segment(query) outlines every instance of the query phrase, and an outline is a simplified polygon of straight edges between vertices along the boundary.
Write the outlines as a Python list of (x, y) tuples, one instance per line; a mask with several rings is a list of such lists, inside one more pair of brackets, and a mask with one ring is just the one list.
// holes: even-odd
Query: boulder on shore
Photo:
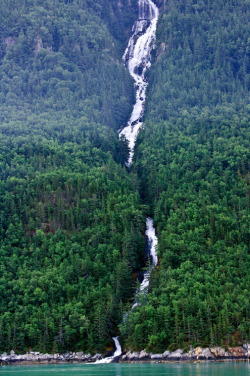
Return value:
[[(189, 352), (185, 353), (181, 348), (173, 352), (167, 350), (163, 354), (161, 353), (156, 354), (148, 353), (144, 349), (140, 352), (135, 352), (129, 351), (121, 356), (115, 357), (111, 362), (128, 361), (126, 362), (149, 361), (160, 361), (158, 362), (171, 361), (175, 362), (182, 361), (198, 361), (202, 360), (206, 361), (227, 360), (236, 360), (249, 359), (250, 355), (250, 344), (248, 342), (242, 346), (233, 347), (229, 347), (227, 352), (223, 347), (216, 347), (206, 348), (198, 347), (195, 349), (191, 348)], [(0, 354), (0, 364), (33, 364), (46, 364), (88, 362), (92, 363), (103, 358), (103, 354), (97, 354), (93, 355), (82, 352), (67, 352), (63, 354), (55, 353), (57, 354), (43, 354), (39, 352), (31, 352), (21, 355), (16, 355), (13, 349), (8, 356), (7, 352)]]
[(247, 352), (243, 347), (239, 346), (240, 347), (230, 347), (229, 346), (228, 351), (233, 357), (238, 358), (242, 358), (246, 356)]
[(90, 357), (88, 360), (92, 362), (96, 362), (97, 360), (101, 360), (103, 358), (102, 354), (97, 354), (99, 353), (95, 354), (95, 355)]
[(145, 351), (146, 350), (142, 350), (140, 353), (139, 358), (141, 360), (145, 360), (149, 358), (150, 354)]
[(138, 352), (132, 352), (127, 355), (127, 360), (131, 361), (138, 360), (140, 355), (140, 353)]
[(205, 360), (215, 360), (215, 356), (211, 351), (209, 348), (205, 348), (204, 350), (203, 348), (202, 354), (197, 357), (197, 359), (201, 359), (203, 358)]
[(182, 356), (182, 354), (185, 352), (181, 349), (179, 349), (175, 351), (171, 353), (172, 354), (168, 356), (168, 360), (171, 360), (176, 361), (181, 360)]
[(163, 358), (166, 359), (170, 356), (171, 356), (172, 353), (170, 353), (172, 352), (168, 350), (163, 353)]
[(210, 349), (211, 353), (215, 355), (216, 358), (221, 358), (225, 356), (225, 349), (221, 347), (213, 347), (211, 348)]
[(163, 358), (163, 354), (152, 354), (151, 357), (152, 360), (162, 360)]

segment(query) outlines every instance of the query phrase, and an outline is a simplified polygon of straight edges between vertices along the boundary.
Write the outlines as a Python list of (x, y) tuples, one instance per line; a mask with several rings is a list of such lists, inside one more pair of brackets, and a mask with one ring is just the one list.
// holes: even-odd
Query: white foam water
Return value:
[[(138, 0), (139, 12), (139, 16), (132, 29), (133, 33), (129, 41), (128, 46), (123, 56), (123, 60), (135, 82), (136, 94), (136, 101), (130, 118), (126, 127), (119, 132), (119, 137), (125, 137), (128, 142), (130, 152), (128, 161), (126, 165), (130, 167), (133, 159), (135, 143), (139, 132), (143, 125), (142, 117), (143, 118), (146, 95), (146, 91), (148, 84), (145, 75), (147, 70), (151, 65), (150, 58), (155, 38), (157, 23), (159, 14), (159, 10), (152, 0)], [(144, 279), (137, 290), (134, 303), (131, 310), (138, 306), (141, 295), (147, 293), (150, 281), (151, 271), (157, 265), (158, 259), (156, 254), (158, 241), (155, 232), (152, 219), (147, 217), (146, 224), (146, 235), (148, 239), (151, 261), (151, 265), (144, 274)], [(111, 363), (114, 359), (122, 354), (121, 346), (117, 337), (112, 337), (115, 343), (116, 349), (113, 356), (104, 358), (94, 363), (97, 364)], [(123, 321), (129, 315), (129, 311), (124, 316)]]
[(107, 357), (102, 359), (95, 362), (95, 364), (104, 364), (111, 363), (114, 359), (116, 357), (120, 356), (122, 353), (122, 349), (120, 343), (118, 339), (118, 337), (114, 337), (112, 338), (115, 343), (116, 349), (114, 353), (111, 357)]
[(146, 96), (146, 91), (148, 84), (145, 75), (147, 70), (150, 68), (151, 64), (150, 60), (153, 43), (155, 39), (159, 10), (152, 0), (139, 0), (139, 16), (133, 27), (133, 34), (129, 41), (128, 46), (124, 54), (123, 59), (129, 71), (135, 82), (136, 92), (136, 101), (130, 118), (126, 126), (120, 131), (119, 136), (121, 137), (125, 137), (128, 142), (129, 150), (129, 159), (126, 165), (129, 167), (131, 166), (134, 153), (134, 148), (137, 137), (140, 130), (143, 126), (143, 118)]
[(156, 232), (153, 223), (153, 219), (151, 218), (147, 218), (146, 221), (146, 229), (147, 243), (149, 248), (150, 264), (149, 268), (148, 268), (144, 274), (144, 278), (142, 282), (137, 290), (135, 298), (135, 302), (132, 307), (132, 309), (133, 309), (140, 304), (140, 297), (149, 291), (148, 290), (148, 289), (150, 281), (151, 273), (154, 267), (156, 266), (158, 262), (157, 251), (158, 239), (156, 235)]

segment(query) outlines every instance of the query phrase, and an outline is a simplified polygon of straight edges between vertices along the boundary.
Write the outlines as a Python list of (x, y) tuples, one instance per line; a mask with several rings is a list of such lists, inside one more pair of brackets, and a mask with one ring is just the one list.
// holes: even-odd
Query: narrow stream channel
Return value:
[[(151, 53), (155, 39), (159, 10), (152, 0), (138, 0), (138, 5), (139, 11), (138, 18), (133, 27), (132, 31), (133, 33), (129, 41), (128, 46), (123, 56), (123, 60), (135, 82), (136, 100), (131, 116), (126, 126), (119, 132), (119, 137), (125, 137), (128, 141), (129, 151), (129, 159), (126, 165), (130, 167), (133, 161), (134, 149), (135, 143), (139, 132), (143, 125), (143, 119), (146, 96), (146, 91), (148, 84), (146, 77), (146, 71), (151, 67)], [(140, 300), (141, 296), (147, 293), (152, 269), (158, 264), (157, 251), (157, 246), (158, 242), (152, 218), (146, 218), (146, 233), (147, 241), (150, 257), (150, 266), (144, 274), (144, 278), (140, 286), (137, 290), (134, 303), (129, 312), (124, 314), (124, 321), (133, 309), (140, 304)], [(113, 338), (116, 348), (113, 356), (99, 360), (96, 364), (113, 362), (115, 358), (120, 356), (123, 353), (117, 336)]]

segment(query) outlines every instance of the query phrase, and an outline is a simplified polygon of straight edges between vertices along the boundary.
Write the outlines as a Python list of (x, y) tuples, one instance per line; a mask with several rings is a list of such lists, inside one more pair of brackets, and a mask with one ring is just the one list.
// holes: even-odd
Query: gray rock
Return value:
[(167, 359), (172, 353), (172, 352), (168, 350), (163, 353), (163, 358)]
[(191, 360), (191, 358), (192, 360), (194, 356), (189, 353), (191, 352), (186, 352), (188, 353), (183, 353), (180, 358), (180, 360), (187, 361)]
[(35, 37), (35, 42), (36, 44), (34, 52), (34, 55), (37, 56), (37, 54), (41, 51), (43, 47), (43, 43), (42, 39), (39, 35)]
[(118, 363), (121, 357), (122, 356), (117, 356), (113, 358), (111, 362), (112, 363)]
[(4, 39), (5, 49), (7, 52), (7, 49), (11, 46), (16, 44), (17, 42), (17, 38), (15, 37), (10, 37), (12, 36), (8, 37)]
[(191, 350), (186, 354), (187, 360), (196, 360), (197, 359), (197, 355), (195, 354), (195, 350)]
[[(207, 360), (211, 360), (215, 359), (215, 355), (211, 352), (209, 348), (207, 348), (203, 350), (201, 356), (202, 356)], [(200, 356), (200, 354), (197, 358), (201, 359), (199, 358)]]
[(212, 347), (214, 348), (210, 348), (211, 353), (215, 355), (215, 357), (222, 358), (220, 357), (224, 357), (225, 353), (225, 349), (221, 347)]
[(148, 358), (150, 354), (148, 353), (144, 350), (143, 350), (140, 352), (139, 359), (144, 359)]
[(176, 361), (181, 359), (182, 358), (182, 354), (185, 352), (181, 349), (179, 349), (175, 351), (171, 353), (171, 354), (168, 358), (168, 360), (172, 360)]
[(185, 352), (181, 349), (179, 349), (177, 350), (173, 352), (172, 351), (171, 357), (179, 357)]
[(5, 360), (7, 357), (8, 356), (6, 352), (5, 352), (0, 355), (0, 359)]
[(102, 354), (96, 354), (90, 358), (91, 361), (95, 361), (94, 362), (103, 358)]
[[(41, 354), (40, 356), (39, 354), (39, 359), (46, 360), (54, 358), (53, 357), (53, 355), (49, 354)], [(64, 358), (63, 354), (62, 357)]]
[(15, 350), (11, 350), (10, 352), (10, 356), (13, 357), (16, 355), (14, 351)]
[(90, 359), (92, 356), (91, 354), (84, 354), (82, 358), (82, 359), (86, 361)]
[(243, 343), (243, 348), (246, 350), (250, 350), (250, 343), (245, 343), (244, 345)]
[(127, 359), (131, 361), (132, 360), (138, 360), (140, 355), (141, 354), (137, 352), (133, 352), (127, 355)]
[(229, 347), (228, 350), (234, 358), (242, 358), (246, 356), (247, 352), (243, 347), (239, 346), (237, 347)]
[(122, 355), (121, 360), (123, 361), (127, 360), (127, 354), (123, 354), (125, 355)]
[(163, 354), (152, 354), (151, 357), (152, 360), (162, 360), (163, 358)]

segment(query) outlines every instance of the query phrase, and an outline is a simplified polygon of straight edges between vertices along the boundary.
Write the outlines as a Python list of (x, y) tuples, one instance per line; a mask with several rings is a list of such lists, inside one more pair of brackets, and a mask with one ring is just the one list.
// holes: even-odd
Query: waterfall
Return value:
[[(157, 251), (157, 247), (158, 241), (153, 223), (153, 218), (146, 218), (146, 230), (145, 234), (147, 237), (147, 242), (149, 249), (150, 261), (150, 265), (144, 274), (144, 278), (142, 282), (137, 290), (135, 297), (135, 301), (130, 311), (125, 313), (123, 317), (123, 322), (126, 320), (132, 310), (140, 304), (140, 298), (145, 295), (148, 291), (150, 280), (151, 273), (153, 269), (158, 263)], [(112, 338), (115, 343), (116, 349), (113, 356), (104, 358), (95, 362), (95, 364), (100, 364), (111, 363), (114, 359), (122, 354), (122, 349), (117, 336)]]
[[(127, 167), (131, 167), (134, 151), (135, 143), (139, 132), (143, 125), (143, 118), (146, 96), (146, 91), (148, 84), (145, 75), (151, 64), (150, 59), (156, 32), (157, 23), (159, 14), (159, 10), (152, 0), (138, 0), (139, 13), (138, 14), (138, 19), (133, 26), (132, 35), (129, 41), (128, 46), (123, 56), (123, 60), (135, 82), (136, 94), (136, 102), (129, 120), (127, 124), (119, 133), (119, 137), (125, 137), (128, 142), (130, 152)], [(147, 271), (144, 274), (144, 278), (140, 286), (136, 293), (135, 300), (131, 310), (140, 304), (139, 302), (140, 296), (148, 291), (149, 282), (152, 269), (157, 265), (158, 259), (156, 253), (157, 244), (158, 242), (153, 225), (153, 220), (147, 217), (146, 224), (146, 235), (148, 240), (148, 244), (150, 252), (151, 264)], [(117, 337), (112, 337), (115, 343), (116, 349), (113, 356), (105, 358), (95, 362), (95, 364), (106, 363), (111, 363), (114, 359), (122, 354), (121, 346)], [(129, 312), (124, 315), (123, 321), (129, 314)]]
[(129, 312), (124, 315), (124, 319), (125, 321), (129, 314), (136, 306), (140, 305), (140, 298), (145, 295), (148, 291), (150, 280), (151, 273), (153, 269), (157, 264), (158, 263), (157, 250), (158, 240), (157, 238), (155, 229), (153, 225), (153, 219), (151, 218), (147, 218), (146, 221), (146, 230), (147, 242), (149, 249), (150, 260), (150, 264), (149, 268), (145, 271), (144, 276), (144, 278), (142, 282), (137, 290), (135, 297), (135, 301), (132, 307), (130, 312)]
[(119, 136), (127, 139), (130, 151), (127, 166), (131, 166), (134, 152), (135, 143), (139, 132), (143, 125), (143, 118), (146, 96), (146, 91), (148, 84), (145, 75), (147, 70), (150, 68), (151, 64), (150, 59), (156, 32), (157, 23), (159, 14), (159, 10), (152, 0), (139, 0), (139, 16), (132, 29), (133, 33), (129, 41), (128, 46), (123, 56), (123, 60), (135, 82), (136, 94), (136, 101), (130, 118), (126, 126), (120, 131)]
[[(143, 118), (146, 96), (146, 91), (148, 84), (146, 77), (146, 71), (150, 68), (151, 64), (150, 60), (151, 56), (151, 51), (155, 40), (157, 24), (159, 14), (159, 10), (152, 0), (138, 0), (139, 12), (138, 19), (135, 23), (132, 29), (133, 33), (129, 41), (128, 46), (123, 56), (124, 62), (135, 82), (136, 94), (136, 101), (130, 118), (126, 126), (121, 131), (119, 134), (120, 137), (124, 136), (127, 139), (130, 151), (127, 166), (130, 167), (132, 163), (135, 143), (139, 132), (143, 125)], [(138, 305), (141, 296), (148, 291), (149, 282), (152, 269), (157, 265), (158, 261), (156, 253), (156, 249), (158, 241), (153, 225), (153, 221), (151, 218), (147, 218), (146, 223), (146, 235), (148, 240), (148, 244), (150, 252), (151, 264), (147, 271), (144, 274), (144, 279), (136, 293), (135, 302), (132, 309)], [(124, 315), (124, 321), (129, 314), (129, 312)]]
[(115, 343), (116, 349), (113, 355), (114, 356), (104, 358), (95, 362), (95, 364), (102, 364), (111, 363), (114, 359), (122, 354), (122, 351), (121, 346), (119, 342), (118, 337), (114, 337), (112, 338)]
[(121, 355), (122, 351), (121, 346), (119, 342), (118, 337), (113, 337), (112, 339), (114, 340), (116, 348), (116, 350), (113, 356), (116, 357)]

